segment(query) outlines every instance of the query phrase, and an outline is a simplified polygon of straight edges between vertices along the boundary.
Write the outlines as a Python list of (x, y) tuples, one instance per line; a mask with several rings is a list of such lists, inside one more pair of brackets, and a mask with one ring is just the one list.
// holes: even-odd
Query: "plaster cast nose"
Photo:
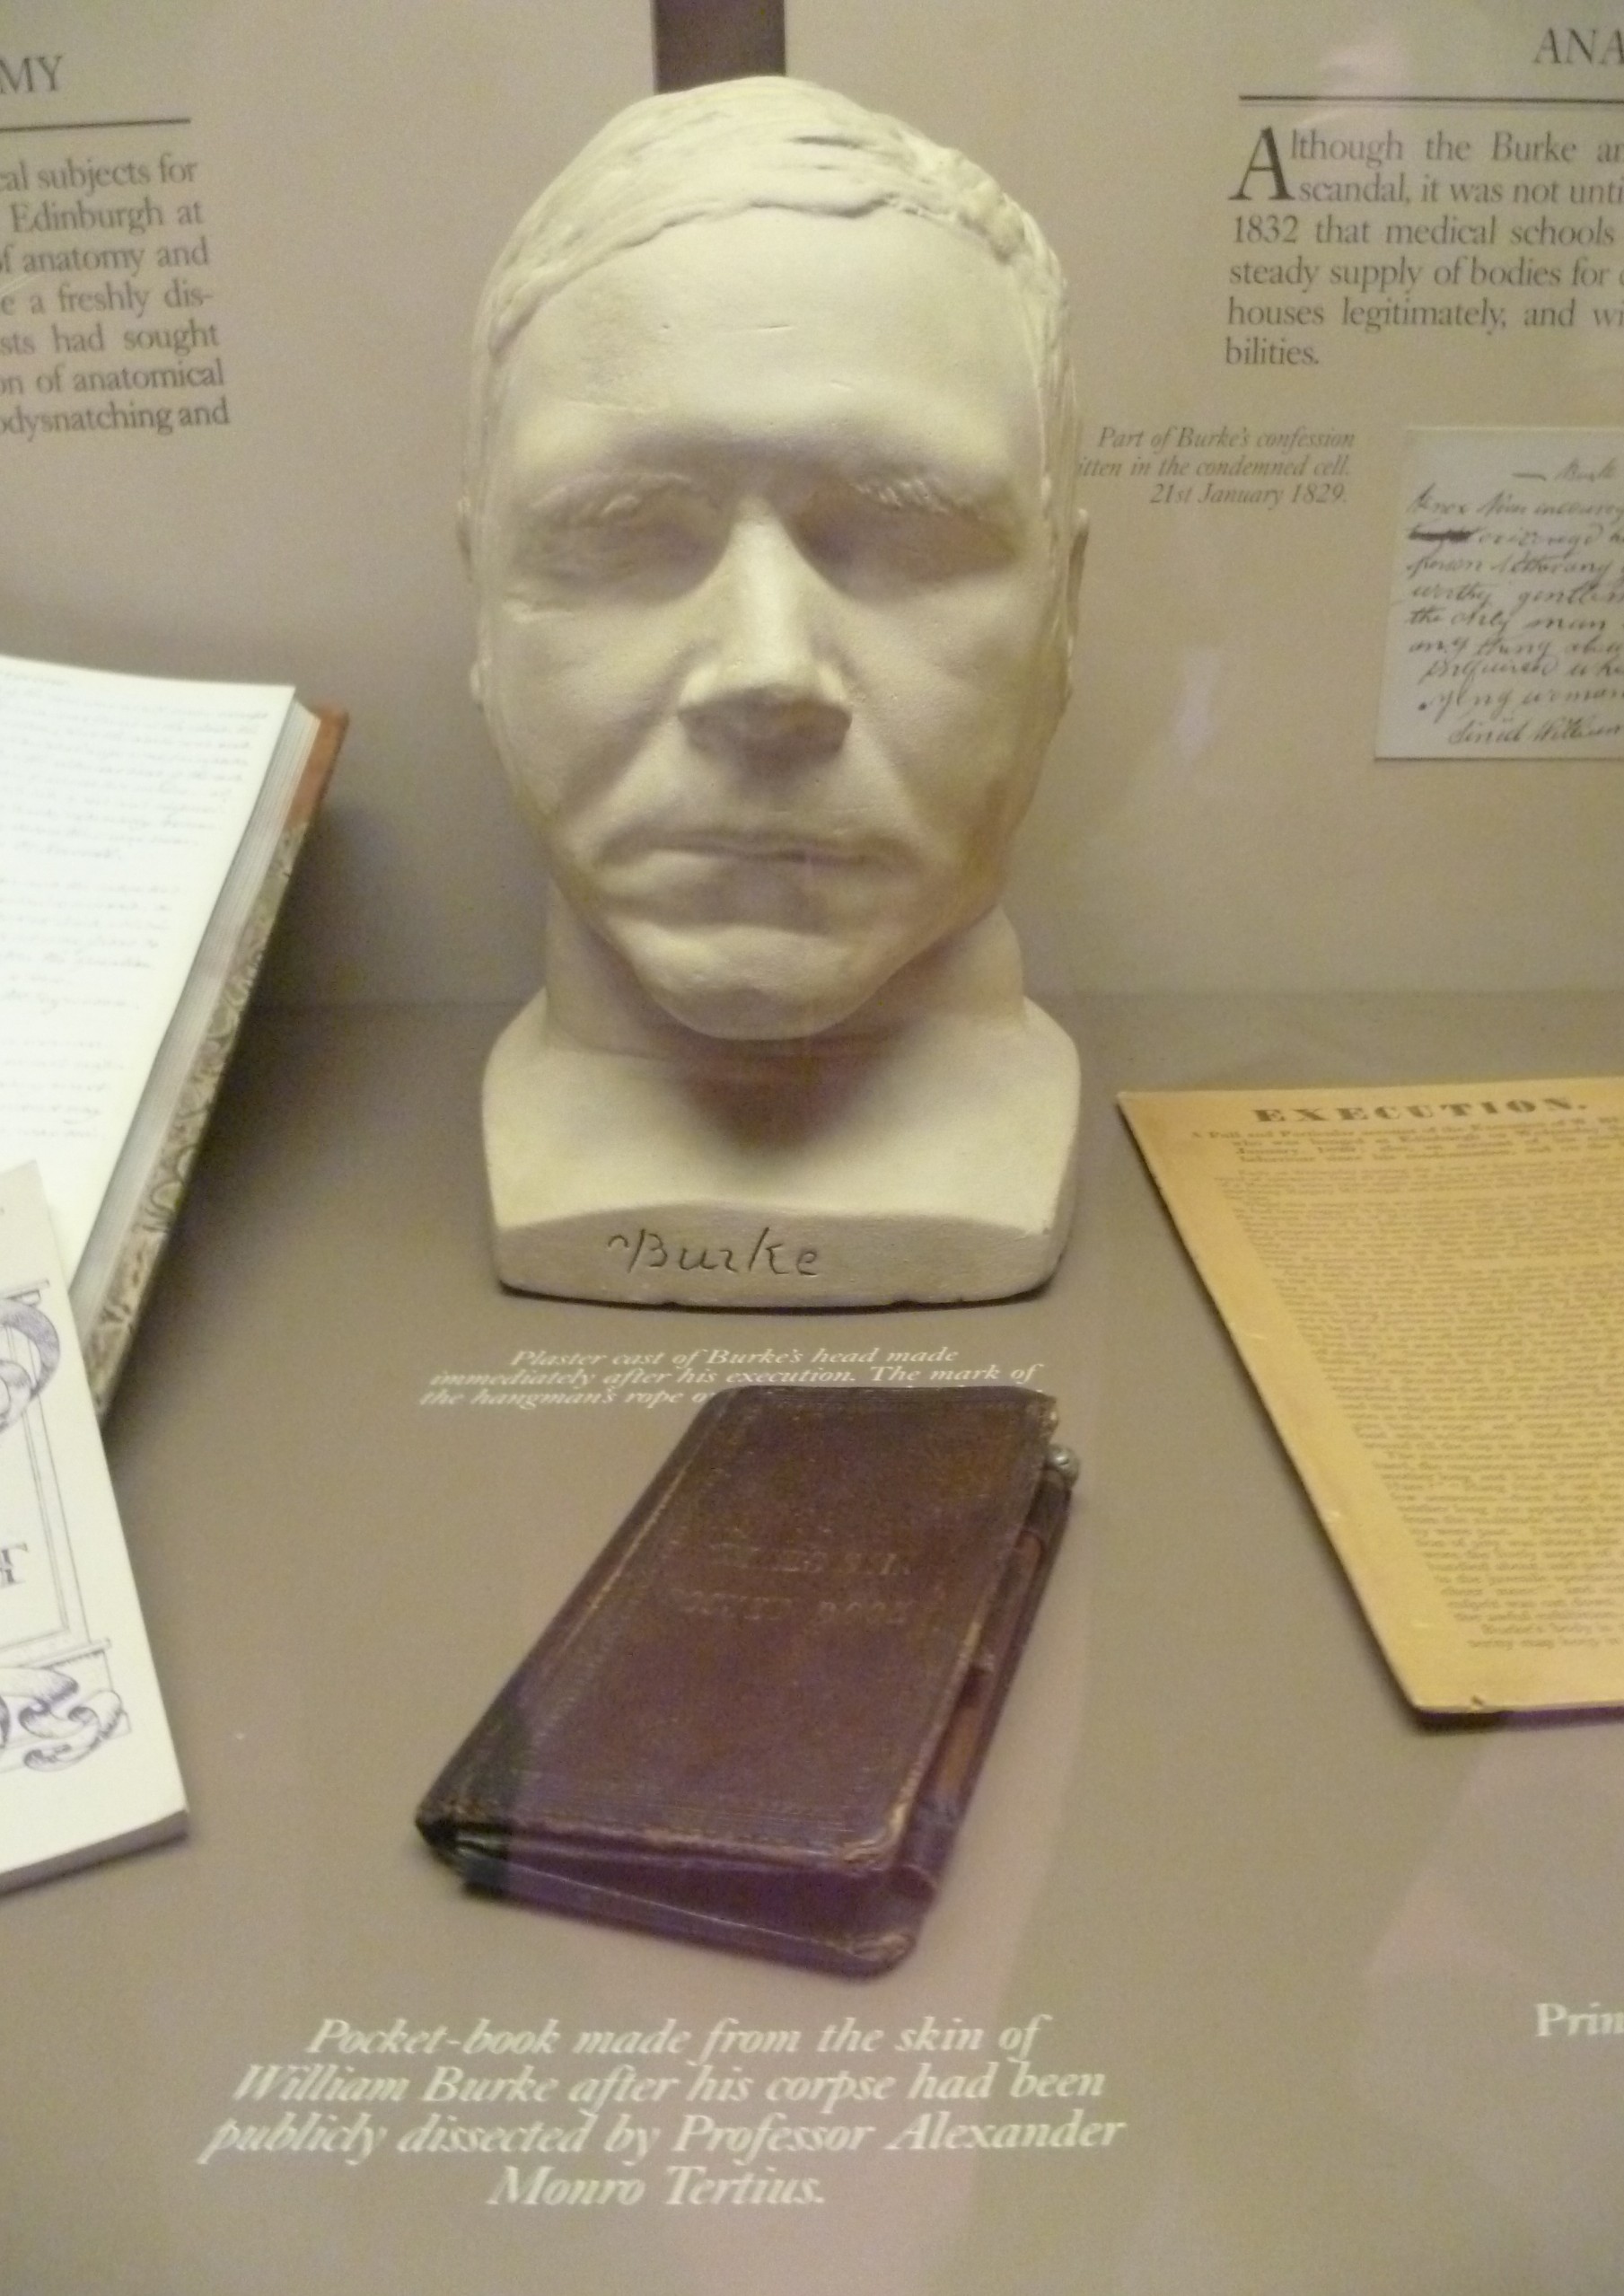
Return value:
[(707, 588), (703, 650), (679, 703), (679, 713), (691, 740), (706, 750), (742, 751), (791, 763), (830, 754), (843, 743), (852, 715), (839, 673), (830, 654), (821, 623), (818, 576), (776, 518), (742, 516)]

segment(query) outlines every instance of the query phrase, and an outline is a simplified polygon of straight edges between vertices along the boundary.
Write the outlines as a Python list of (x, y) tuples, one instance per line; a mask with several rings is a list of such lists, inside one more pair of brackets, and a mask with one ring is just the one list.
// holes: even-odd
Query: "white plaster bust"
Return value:
[(497, 262), (478, 321), (463, 534), (479, 603), (475, 694), (549, 871), (545, 989), (499, 1038), (486, 1074), (485, 1123), (498, 1273), (509, 1286), (601, 1299), (807, 1306), (996, 1298), (1041, 1282), (1063, 1249), (1072, 1206), (1078, 1070), (1070, 1041), (1023, 996), (1019, 949), (998, 903), (1009, 847), (1065, 699), (1084, 524), (1074, 501), (1077, 433), (1062, 277), (1035, 225), (972, 163), (827, 91), (765, 78), (653, 98), (620, 114), (540, 197)]

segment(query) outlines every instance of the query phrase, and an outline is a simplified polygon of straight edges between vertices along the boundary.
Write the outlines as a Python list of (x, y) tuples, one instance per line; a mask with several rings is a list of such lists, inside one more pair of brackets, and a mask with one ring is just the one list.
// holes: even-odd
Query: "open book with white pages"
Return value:
[(105, 1407), (175, 1210), (302, 840), (321, 795), (345, 726), (341, 712), (304, 710), (288, 688), (151, 679), (0, 656), (0, 1168), (37, 1161), (72, 1287), (73, 1306), (98, 1408)]

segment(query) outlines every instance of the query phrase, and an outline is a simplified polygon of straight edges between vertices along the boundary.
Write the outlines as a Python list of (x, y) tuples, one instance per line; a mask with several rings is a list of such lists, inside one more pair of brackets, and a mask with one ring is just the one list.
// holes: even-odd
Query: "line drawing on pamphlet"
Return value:
[(34, 1287), (0, 1297), (0, 1774), (10, 1769), (55, 1770), (75, 1764), (129, 1724), (108, 1665), (108, 1645), (90, 1636), (42, 1399), (62, 1359), (62, 1339)]

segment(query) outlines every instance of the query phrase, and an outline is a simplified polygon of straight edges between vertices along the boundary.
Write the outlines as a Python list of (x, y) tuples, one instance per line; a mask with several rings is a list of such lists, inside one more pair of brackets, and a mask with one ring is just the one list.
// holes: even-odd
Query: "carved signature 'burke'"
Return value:
[(652, 1271), (672, 1269), (678, 1271), (767, 1275), (788, 1280), (818, 1278), (819, 1247), (795, 1245), (765, 1224), (747, 1252), (744, 1246), (667, 1236), (647, 1227), (613, 1233), (606, 1240), (605, 1249), (625, 1253), (627, 1272), (641, 1268)]

